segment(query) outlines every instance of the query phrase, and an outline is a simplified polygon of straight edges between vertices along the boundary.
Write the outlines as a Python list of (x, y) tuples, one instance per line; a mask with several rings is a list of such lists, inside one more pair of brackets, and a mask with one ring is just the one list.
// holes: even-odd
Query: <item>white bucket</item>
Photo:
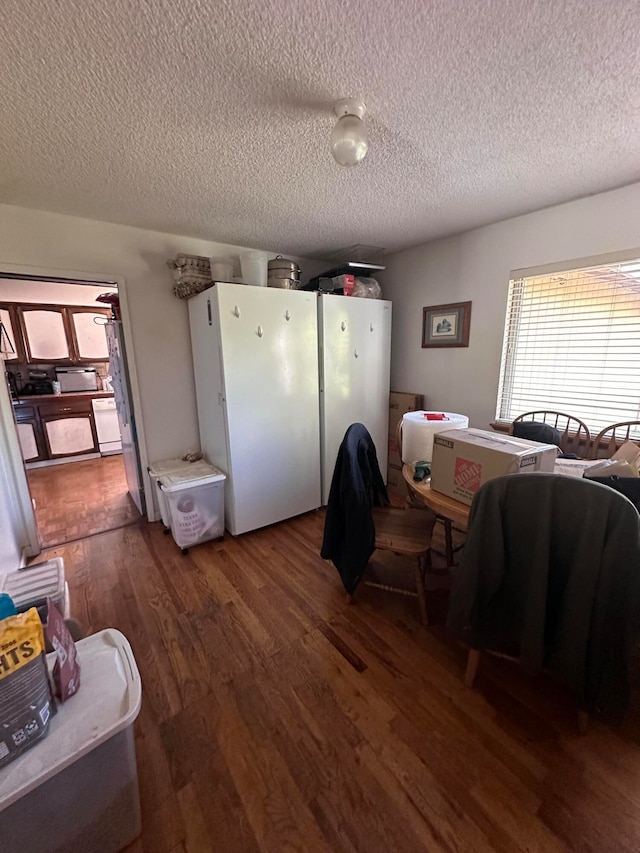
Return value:
[(240, 254), (240, 260), (242, 279), (245, 283), (260, 286), (267, 286), (268, 268), (268, 261), (266, 255), (261, 252), (253, 251)]
[(211, 275), (212, 281), (233, 282), (234, 259), (230, 257), (211, 257), (210, 259)]
[[(442, 413), (419, 411), (404, 413), (402, 423), (402, 462), (407, 463), (419, 461), (432, 462), (433, 440), (436, 433), (447, 430), (468, 428), (469, 420), (467, 416), (454, 413)], [(431, 420), (426, 416), (434, 414), (444, 414), (445, 418), (441, 420)]]

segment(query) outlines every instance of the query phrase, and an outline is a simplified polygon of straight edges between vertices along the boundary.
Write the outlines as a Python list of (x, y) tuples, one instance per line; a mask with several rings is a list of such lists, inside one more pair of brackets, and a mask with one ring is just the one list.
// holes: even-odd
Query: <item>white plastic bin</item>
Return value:
[(170, 458), (152, 463), (147, 468), (152, 482), (155, 486), (154, 490), (158, 507), (164, 527), (168, 531), (171, 525), (169, 507), (163, 491), (159, 483), (160, 477), (176, 473), (185, 472), (194, 478), (204, 477), (218, 471), (203, 460), (188, 462), (181, 458)]
[(159, 478), (159, 484), (168, 504), (171, 533), (177, 545), (184, 550), (190, 547), (224, 535), (224, 482), (226, 475), (214, 466), (208, 465), (209, 473), (203, 477), (202, 465), (199, 471), (176, 472)]
[(267, 286), (268, 270), (268, 266), (267, 257), (265, 253), (257, 251), (245, 252), (240, 255), (241, 275), (243, 282), (251, 285), (262, 286)]
[[(49, 733), (42, 741), (0, 771), (0, 850), (8, 853), (115, 853), (133, 841), (141, 831), (141, 820), (133, 726), (141, 706), (141, 680), (131, 648), (125, 637), (116, 629), (107, 629), (77, 642), (78, 659), (81, 667), (81, 686), (77, 694), (58, 707), (58, 713), (51, 718)], [(50, 654), (49, 665), (53, 667), (53, 658)]]
[(213, 281), (233, 282), (234, 260), (232, 257), (211, 257), (210, 261), (211, 277)]

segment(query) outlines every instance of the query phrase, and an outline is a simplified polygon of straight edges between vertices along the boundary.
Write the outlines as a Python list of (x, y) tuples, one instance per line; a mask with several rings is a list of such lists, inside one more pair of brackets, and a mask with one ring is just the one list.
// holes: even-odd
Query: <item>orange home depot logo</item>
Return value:
[(454, 483), (455, 487), (474, 494), (480, 488), (482, 468), (482, 464), (457, 456), (455, 464)]

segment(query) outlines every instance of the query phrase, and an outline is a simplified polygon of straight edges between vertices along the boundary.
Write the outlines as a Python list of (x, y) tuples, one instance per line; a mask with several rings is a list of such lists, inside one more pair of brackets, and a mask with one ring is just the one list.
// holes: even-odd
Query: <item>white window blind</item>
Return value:
[(510, 420), (528, 411), (554, 410), (573, 415), (584, 421), (594, 434), (612, 423), (640, 419), (640, 261), (511, 280), (510, 285), (500, 378), (497, 417)]

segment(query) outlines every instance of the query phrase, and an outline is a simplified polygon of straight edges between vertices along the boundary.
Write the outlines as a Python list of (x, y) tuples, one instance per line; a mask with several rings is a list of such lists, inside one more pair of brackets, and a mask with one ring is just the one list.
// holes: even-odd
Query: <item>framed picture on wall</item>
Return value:
[(464, 302), (433, 306), (423, 308), (422, 340), (422, 348), (445, 347), (469, 347), (469, 341), (471, 310), (472, 302)]

